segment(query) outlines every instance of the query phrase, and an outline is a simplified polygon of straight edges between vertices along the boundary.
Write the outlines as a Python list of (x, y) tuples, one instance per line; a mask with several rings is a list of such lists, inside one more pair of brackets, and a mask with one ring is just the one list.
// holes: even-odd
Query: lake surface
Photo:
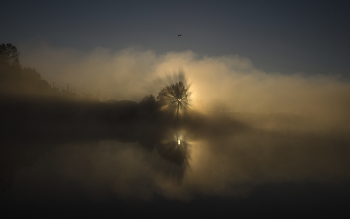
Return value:
[[(311, 124), (307, 118), (290, 115), (217, 114), (205, 115), (193, 115), (178, 122), (165, 117), (158, 120), (152, 117), (142, 120), (134, 119), (136, 114), (129, 115), (130, 111), (118, 111), (123, 117), (106, 118), (92, 115), (100, 115), (96, 108), (84, 105), (78, 113), (71, 109), (77, 109), (68, 104), (58, 110), (56, 105), (50, 109), (51, 104), (35, 105), (25, 104), (26, 108), (15, 106), (16, 112), (10, 107), (3, 111), (1, 131), (4, 135), (1, 139), (0, 157), (1, 161), (1, 193), (0, 198), (5, 214), (14, 215), (26, 212), (31, 214), (53, 216), (75, 215), (116, 216), (122, 213), (137, 216), (148, 214), (160, 216), (169, 215), (181, 217), (185, 216), (202, 215), (223, 216), (229, 214), (233, 216), (260, 216), (264, 214), (284, 216), (289, 215), (299, 216), (306, 212), (314, 215), (346, 211), (350, 202), (349, 175), (350, 136), (345, 128), (323, 129)], [(107, 115), (106, 110), (101, 115)]]
[[(126, 205), (123, 209), (143, 208), (156, 210), (159, 201), (171, 211), (176, 211), (171, 206), (175, 203), (188, 211), (198, 210), (211, 203), (215, 205), (229, 203), (243, 211), (251, 208), (254, 212), (258, 210), (275, 212), (273, 206), (280, 206), (284, 209), (318, 209), (322, 207), (342, 209), (349, 200), (348, 174), (349, 175), (348, 147), (344, 145), (329, 147), (323, 138), (303, 138), (292, 141), (287, 145), (281, 145), (287, 136), (265, 134), (234, 136), (229, 139), (199, 139), (189, 142), (184, 149), (181, 142), (165, 153), (156, 147), (150, 150), (137, 142), (122, 142), (115, 140), (108, 140), (43, 144), (34, 144), (9, 145), (2, 149), (2, 171), (1, 182), (3, 191), (1, 197), (4, 205), (14, 207), (19, 206), (40, 211), (44, 209), (55, 209), (59, 206), (70, 206), (66, 211), (74, 210), (76, 206), (91, 206), (84, 210), (98, 212), (104, 202), (108, 212), (115, 208)], [(315, 141), (320, 145), (314, 146), (296, 145), (302, 141)]]

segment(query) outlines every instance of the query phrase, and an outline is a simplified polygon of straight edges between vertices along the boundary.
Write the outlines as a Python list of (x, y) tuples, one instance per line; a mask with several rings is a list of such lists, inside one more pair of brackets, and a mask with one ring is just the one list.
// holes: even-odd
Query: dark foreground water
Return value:
[[(201, 140), (188, 143), (185, 161), (180, 165), (161, 155), (157, 149), (149, 150), (137, 142), (122, 142), (115, 140), (106, 140), (86, 142), (69, 142), (57, 144), (26, 144), (1, 146), (1, 184), (2, 192), (0, 198), (4, 214), (15, 215), (24, 213), (28, 214), (67, 215), (94, 215), (117, 216), (121, 213), (142, 216), (146, 214), (164, 216), (168, 214), (172, 216), (203, 215), (223, 216), (227, 214), (245, 216), (265, 214), (282, 215), (298, 215), (306, 212), (314, 214), (331, 214), (345, 211), (348, 207), (350, 193), (348, 177), (348, 149), (342, 152), (338, 152), (324, 148), (307, 148), (293, 154), (294, 148), (264, 148), (269, 151), (263, 150), (263, 139), (254, 139), (261, 144), (244, 148), (238, 145), (226, 145), (218, 149)], [(174, 147), (181, 147), (181, 143)]]
[(345, 128), (322, 129), (303, 125), (311, 122), (307, 119), (290, 115), (263, 116), (238, 114), (232, 115), (194, 115), (174, 124), (174, 120), (157, 115), (156, 117), (140, 115), (146, 119), (133, 119), (137, 113), (130, 114), (130, 110), (116, 112), (119, 116), (103, 117), (98, 115), (115, 115), (103, 107), (103, 111), (85, 104), (77, 111), (77, 106), (44, 104), (40, 105), (27, 103), (21, 106), (11, 104), (2, 104), (2, 113), (0, 159), (1, 214), (8, 216), (23, 215), (43, 215), (52, 217), (79, 216), (104, 216), (117, 217), (122, 215), (133, 216), (187, 217), (192, 216), (216, 216), (259, 217), (263, 215), (286, 216), (326, 216), (331, 216), (342, 213), (348, 214), (350, 199), (349, 174), (350, 136)]

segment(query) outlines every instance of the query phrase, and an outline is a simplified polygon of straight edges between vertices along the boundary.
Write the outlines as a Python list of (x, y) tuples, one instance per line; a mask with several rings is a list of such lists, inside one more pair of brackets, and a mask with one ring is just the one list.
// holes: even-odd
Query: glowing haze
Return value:
[(143, 96), (151, 94), (157, 96), (162, 87), (168, 83), (166, 77), (180, 71), (184, 72), (191, 87), (191, 104), (196, 110), (212, 111), (219, 108), (224, 111), (235, 112), (270, 113), (290, 113), (307, 116), (317, 117), (317, 120), (334, 125), (347, 125), (349, 120), (350, 98), (350, 83), (340, 81), (335, 78), (321, 75), (309, 76), (298, 74), (286, 75), (282, 73), (264, 72), (255, 68), (252, 62), (248, 59), (238, 55), (210, 57), (206, 56), (200, 56), (191, 51), (177, 52), (169, 52), (165, 54), (157, 54), (151, 50), (144, 51), (132, 48), (125, 49), (120, 51), (113, 51), (103, 48), (99, 48), (87, 53), (68, 48), (54, 48), (45, 44), (35, 49), (27, 47), (19, 48), (22, 52), (21, 61), (22, 65), (36, 68), (50, 84), (55, 81), (55, 85), (62, 89), (69, 83), (71, 88), (75, 89), (77, 93), (88, 92), (94, 95), (99, 95), (99, 99), (128, 99), (139, 101)]

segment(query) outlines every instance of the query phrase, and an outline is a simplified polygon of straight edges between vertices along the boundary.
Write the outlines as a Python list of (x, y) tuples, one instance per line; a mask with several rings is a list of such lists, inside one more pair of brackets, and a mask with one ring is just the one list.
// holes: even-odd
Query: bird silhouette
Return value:
[(182, 34), (178, 34), (178, 37), (183, 36)]

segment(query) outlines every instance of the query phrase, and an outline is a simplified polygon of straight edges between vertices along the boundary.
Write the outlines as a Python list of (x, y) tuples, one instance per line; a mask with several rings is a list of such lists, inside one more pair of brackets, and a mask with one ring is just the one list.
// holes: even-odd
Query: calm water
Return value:
[[(205, 129), (199, 128), (194, 131), (185, 129), (167, 133), (160, 138), (156, 137), (154, 144), (138, 139), (127, 138), (105, 139), (76, 139), (66, 134), (58, 141), (32, 139), (25, 141), (19, 139), (11, 141), (7, 140), (1, 147), (1, 199), (4, 206), (22, 209), (28, 208), (34, 212), (50, 212), (58, 209), (62, 211), (93, 212), (99, 214), (101, 208), (107, 208), (102, 212), (111, 213), (118, 208), (136, 213), (131, 209), (147, 210), (160, 213), (155, 209), (162, 203), (164, 209), (171, 212), (177, 212), (175, 205), (188, 212), (199, 211), (206, 212), (205, 205), (215, 205), (221, 211), (228, 211), (231, 207), (242, 213), (252, 208), (254, 212), (267, 211), (276, 213), (274, 205), (289, 212), (293, 209), (317, 209), (325, 207), (332, 209), (342, 209), (349, 200), (349, 137), (301, 133), (288, 133), (234, 128), (233, 132), (218, 132), (206, 133)], [(226, 205), (233, 206), (225, 209)]]

